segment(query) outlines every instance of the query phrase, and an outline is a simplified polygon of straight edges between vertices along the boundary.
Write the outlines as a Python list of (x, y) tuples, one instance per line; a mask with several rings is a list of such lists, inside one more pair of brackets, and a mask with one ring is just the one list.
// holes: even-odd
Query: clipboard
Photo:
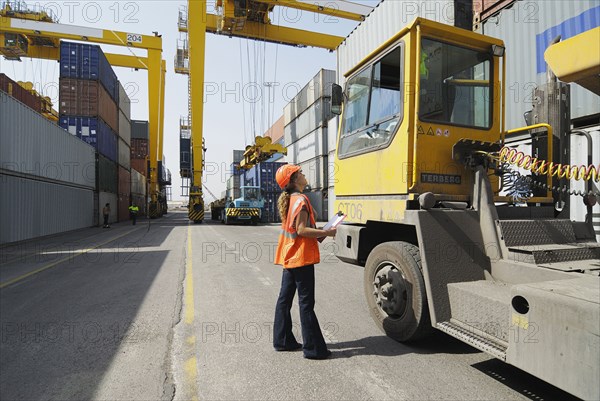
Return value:
[[(337, 228), (343, 221), (346, 217), (347, 216), (340, 211), (339, 212), (332, 216), (332, 217), (324, 227), (322, 227), (323, 230), (327, 230), (333, 228)], [(317, 241), (321, 242), (327, 237), (319, 237)]]

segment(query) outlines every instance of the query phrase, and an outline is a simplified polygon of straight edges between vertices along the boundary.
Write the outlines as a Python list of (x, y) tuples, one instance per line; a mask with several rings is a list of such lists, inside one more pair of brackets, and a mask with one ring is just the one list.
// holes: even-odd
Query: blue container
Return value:
[(263, 162), (246, 171), (244, 177), (244, 185), (257, 186), (261, 188), (265, 192), (279, 192), (281, 191), (275, 179), (277, 169), (287, 163), (273, 162)]
[(73, 78), (91, 80), (97, 80), (101, 83), (115, 103), (119, 105), (119, 86), (117, 77), (102, 50), (99, 46), (95, 45), (66, 42), (61, 42), (60, 51), (60, 77)]
[(238, 176), (242, 174), (242, 168), (241, 170), (239, 161), (238, 163), (233, 162), (235, 163), (231, 163), (229, 171), (230, 174), (233, 175)]
[(65, 116), (61, 116), (59, 120), (59, 125), (66, 130), (97, 149), (98, 152), (114, 162), (118, 162), (118, 154), (117, 150), (118, 136), (101, 119), (93, 117)]
[(276, 222), (281, 222), (277, 205), (279, 196), (281, 194), (281, 190), (277, 192), (262, 192), (265, 199), (262, 217), (263, 222), (275, 223)]

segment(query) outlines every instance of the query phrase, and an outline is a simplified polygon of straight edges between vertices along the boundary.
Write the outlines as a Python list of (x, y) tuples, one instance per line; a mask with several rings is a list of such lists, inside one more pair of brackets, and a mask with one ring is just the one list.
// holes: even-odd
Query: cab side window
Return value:
[(346, 87), (346, 101), (344, 107), (343, 125), (340, 141), (339, 157), (343, 157), (367, 152), (387, 146), (391, 140), (402, 117), (401, 99), (402, 94), (401, 77), (402, 47), (398, 46), (371, 66), (367, 67), (349, 80)]

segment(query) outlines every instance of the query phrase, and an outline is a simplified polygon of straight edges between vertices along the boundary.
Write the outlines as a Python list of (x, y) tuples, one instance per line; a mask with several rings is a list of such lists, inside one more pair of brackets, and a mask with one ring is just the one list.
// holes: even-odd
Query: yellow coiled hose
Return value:
[(502, 162), (511, 164), (523, 169), (528, 170), (535, 174), (548, 175), (552, 177), (571, 179), (578, 180), (600, 182), (600, 166), (588, 165), (590, 166), (580, 165), (565, 165), (538, 159), (512, 148), (507, 147), (503, 147), (499, 153), (498, 159)]

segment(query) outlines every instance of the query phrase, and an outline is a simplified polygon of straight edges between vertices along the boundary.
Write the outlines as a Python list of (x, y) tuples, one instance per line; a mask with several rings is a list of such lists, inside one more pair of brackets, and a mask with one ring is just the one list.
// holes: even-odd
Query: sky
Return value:
[[(203, 126), (207, 150), (204, 183), (218, 198), (225, 189), (233, 151), (252, 143), (255, 135), (262, 135), (283, 113), (283, 108), (310, 79), (322, 68), (336, 70), (335, 52), (313, 48), (300, 48), (207, 34), (206, 43), (204, 118)], [(179, 117), (187, 114), (187, 76), (174, 73), (173, 65), (177, 41), (183, 38), (177, 27), (179, 9), (188, 3), (184, 1), (110, 1), (27, 1), (29, 7), (43, 7), (57, 15), (60, 23), (150, 35), (156, 30), (163, 37), (163, 57), (167, 65), (165, 97), (164, 142), (163, 150), (165, 163), (172, 173), (172, 200), (181, 200), (179, 165)], [(0, 71), (15, 80), (33, 82), (40, 93), (51, 98), (57, 110), (59, 67), (57, 62), (22, 58), (22, 62), (8, 61), (1, 58)], [(270, 18), (274, 24), (346, 37), (358, 23), (356, 22), (276, 6)], [(148, 120), (147, 71), (115, 67), (115, 71), (132, 101), (131, 119)], [(102, 45), (104, 52), (130, 54), (128, 50), (121, 47)], [(375, 7), (379, 0), (364, 0), (355, 2)], [(205, 193), (205, 200), (208, 204), (213, 200), (211, 194)], [(145, 56), (145, 51), (135, 50), (136, 55)], [(214, 2), (208, 0), (209, 13)]]

